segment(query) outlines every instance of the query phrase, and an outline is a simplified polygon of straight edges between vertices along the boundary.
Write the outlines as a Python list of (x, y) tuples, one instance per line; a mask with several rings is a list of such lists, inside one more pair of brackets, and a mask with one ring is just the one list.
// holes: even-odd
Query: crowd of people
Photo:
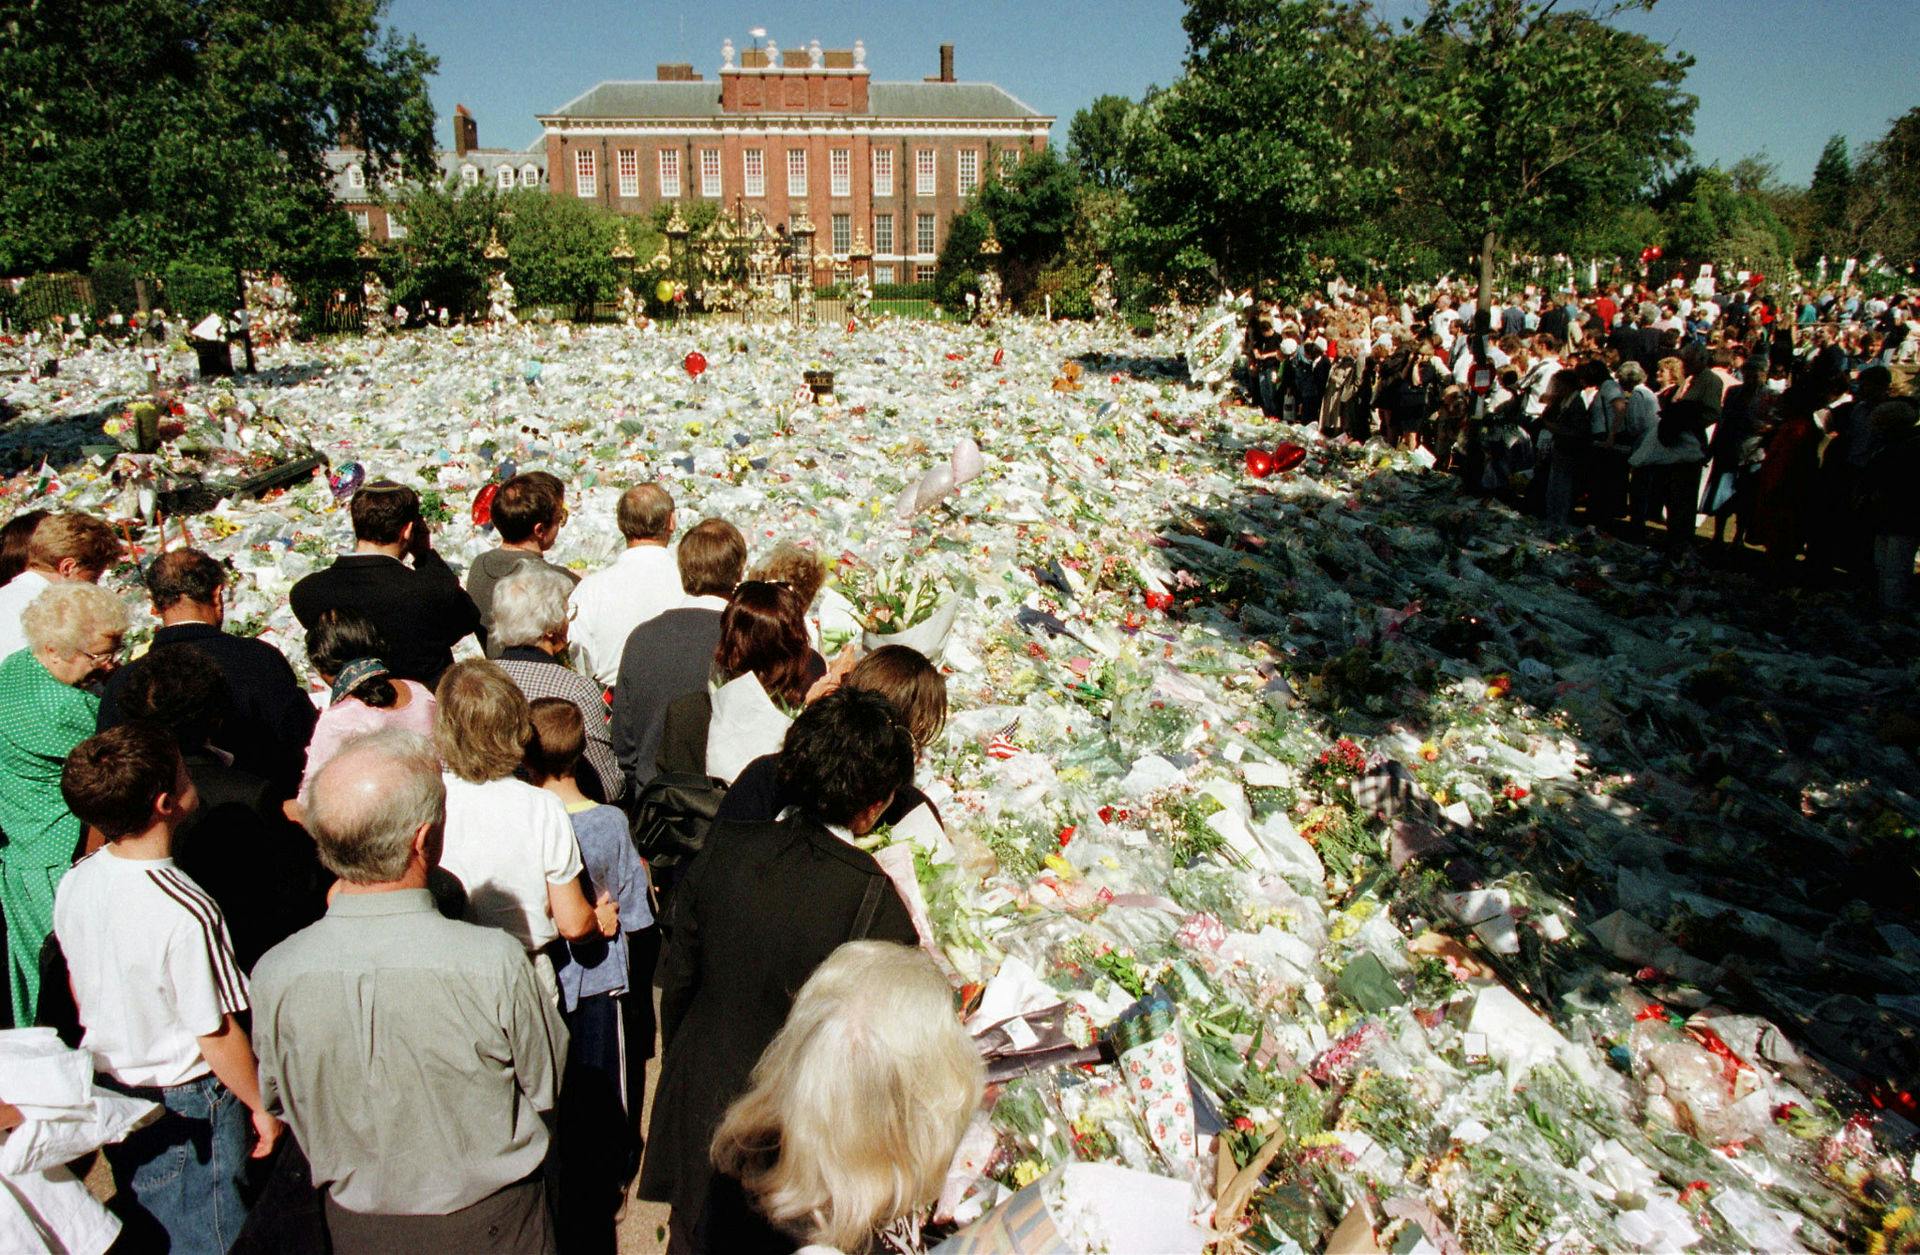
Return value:
[[(626, 551), (584, 579), (545, 558), (568, 518), (562, 481), (536, 470), (503, 482), (492, 507), (499, 545), (459, 573), (439, 555), (413, 488), (375, 480), (351, 497), (354, 548), (291, 589), (315, 691), (271, 643), (225, 630), (227, 568), (192, 547), (159, 553), (142, 570), (158, 627), (146, 652), (124, 666), (130, 614), (99, 579), (126, 556), (109, 524), (79, 513), (24, 513), (0, 529), (0, 885), (11, 1023), (50, 1026), (91, 1055), (99, 1085), (160, 1104), (160, 1118), (106, 1149), (125, 1250), (610, 1251), (630, 1196), (670, 1203), (673, 1251), (911, 1250), (981, 1093), (984, 1066), (900, 893), (861, 838), (930, 804), (914, 784), (917, 759), (946, 722), (946, 682), (932, 662), (902, 645), (823, 658), (813, 609), (828, 568), (805, 544), (777, 543), (752, 570), (741, 530), (720, 517), (679, 528), (671, 495), (654, 483), (631, 487), (616, 508)], [(643, 1096), (658, 1042), (658, 1095), (643, 1125)]]
[(1253, 306), (1246, 342), (1252, 389), (1267, 414), (1339, 437), (1412, 449), (1477, 492), (1500, 495), (1558, 525), (1575, 521), (1641, 540), (1649, 523), (1663, 524), (1660, 545), (1674, 558), (1689, 561), (1701, 518), (1709, 520), (1720, 557), (1755, 543), (1779, 579), (1846, 578), (1873, 588), (1884, 611), (1908, 609), (1920, 521), (1905, 485), (1920, 453), (1915, 373), (1920, 357), (1920, 296), (1867, 297), (1855, 288), (1833, 288), (1788, 301), (1767, 294), (1756, 279), (1725, 293), (1705, 274), (1693, 286), (1599, 285), (1588, 291), (1502, 293), (1479, 327), (1478, 289), (1448, 284), (1397, 299), (1333, 285), (1327, 300)]

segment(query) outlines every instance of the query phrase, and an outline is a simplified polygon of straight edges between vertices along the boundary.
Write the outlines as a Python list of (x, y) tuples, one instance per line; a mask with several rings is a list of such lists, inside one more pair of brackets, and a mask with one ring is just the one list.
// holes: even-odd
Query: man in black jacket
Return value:
[(721, 614), (744, 573), (747, 554), (745, 540), (736, 527), (722, 519), (704, 519), (683, 537), (675, 555), (686, 601), (638, 625), (629, 636), (622, 654), (612, 705), (612, 737), (616, 757), (629, 782), (629, 797), (637, 798), (641, 789), (656, 775), (656, 760), (668, 707), (676, 698), (702, 690), (708, 682), (720, 636)]
[[(317, 714), (280, 650), (264, 641), (223, 632), (225, 569), (214, 558), (190, 547), (165, 553), (148, 566), (146, 581), (154, 612), (162, 623), (152, 639), (153, 652), (175, 644), (191, 647), (211, 660), (223, 676), (234, 704), (221, 731), (220, 748), (232, 755), (234, 768), (267, 779), (281, 800), (295, 795)], [(124, 668), (110, 676), (98, 712), (98, 731), (105, 731), (127, 720), (120, 699), (130, 672)]]
[(675, 895), (661, 998), (663, 1057), (640, 1186), (640, 1197), (673, 1204), (669, 1252), (689, 1251), (713, 1172), (708, 1150), (725, 1107), (746, 1090), (752, 1069), (785, 1020), (795, 994), (820, 963), (846, 941), (870, 939), (913, 945), (920, 941), (906, 906), (872, 855), (852, 843), (875, 826), (897, 792), (911, 785), (914, 753), (912, 738), (892, 704), (876, 693), (843, 688), (813, 703), (791, 725), (780, 760), (781, 791), (796, 803), (788, 817), (772, 823), (715, 824)]
[[(353, 553), (338, 558), (332, 567), (305, 577), (292, 588), (289, 602), (300, 623), (309, 630), (327, 609), (353, 609), (373, 620), (387, 646), (386, 666), (393, 676), (417, 681), (431, 688), (452, 664), (451, 646), (477, 629), (480, 615), (454, 572), (434, 550), (426, 522), (421, 518), (419, 497), (412, 488), (383, 480), (364, 485), (352, 498), (351, 513), (356, 542)], [(412, 556), (412, 568), (403, 560)]]

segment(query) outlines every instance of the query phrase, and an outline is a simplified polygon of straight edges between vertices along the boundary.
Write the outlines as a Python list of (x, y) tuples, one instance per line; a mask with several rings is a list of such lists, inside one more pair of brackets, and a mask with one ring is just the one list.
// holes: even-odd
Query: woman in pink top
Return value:
[(435, 702), (430, 690), (414, 681), (392, 678), (381, 659), (386, 649), (376, 626), (365, 616), (355, 611), (334, 609), (322, 613), (307, 636), (308, 657), (316, 673), (331, 686), (330, 703), (320, 714), (308, 751), (301, 791), (303, 797), (308, 784), (350, 738), (366, 732), (396, 727), (431, 737), (435, 721)]

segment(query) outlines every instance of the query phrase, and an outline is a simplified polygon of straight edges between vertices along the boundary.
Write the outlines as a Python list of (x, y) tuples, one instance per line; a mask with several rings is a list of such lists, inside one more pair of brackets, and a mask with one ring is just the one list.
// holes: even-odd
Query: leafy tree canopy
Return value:
[(1123, 188), (1126, 184), (1124, 157), (1127, 126), (1135, 106), (1127, 97), (1109, 94), (1101, 96), (1075, 114), (1069, 125), (1067, 152), (1068, 159), (1092, 185), (1103, 188)]
[(436, 63), (417, 42), (382, 29), (382, 0), (0, 0), (0, 270), (83, 266), (96, 257), (153, 266), (183, 256), (231, 265), (294, 265), (320, 247), (335, 255), (344, 238), (320, 221), (330, 208), (323, 149), (345, 140), (366, 149), (368, 175), (376, 184), (392, 170), (424, 171), (431, 159), (434, 117), (425, 84)]

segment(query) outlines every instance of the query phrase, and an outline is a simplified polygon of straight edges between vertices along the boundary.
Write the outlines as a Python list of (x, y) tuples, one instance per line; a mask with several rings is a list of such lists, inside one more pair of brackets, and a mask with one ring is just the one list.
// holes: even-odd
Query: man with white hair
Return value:
[(291, 1125), (322, 1190), (333, 1251), (439, 1250), (551, 1252), (556, 1248), (541, 1173), (567, 1038), (556, 1005), (541, 989), (519, 943), (506, 932), (441, 917), (427, 886), (442, 844), (445, 792), (434, 749), (417, 734), (389, 729), (349, 742), (311, 781), (305, 815), (322, 863), (339, 878), (327, 915), (265, 954), (253, 973), (254, 1035), (266, 1108)]
[(659, 484), (643, 483), (625, 490), (616, 509), (616, 522), (627, 546), (611, 565), (582, 579), (572, 593), (574, 663), (580, 671), (593, 677), (606, 690), (616, 685), (624, 645), (634, 628), (682, 604), (685, 594), (671, 545), (675, 522), (675, 502)]

